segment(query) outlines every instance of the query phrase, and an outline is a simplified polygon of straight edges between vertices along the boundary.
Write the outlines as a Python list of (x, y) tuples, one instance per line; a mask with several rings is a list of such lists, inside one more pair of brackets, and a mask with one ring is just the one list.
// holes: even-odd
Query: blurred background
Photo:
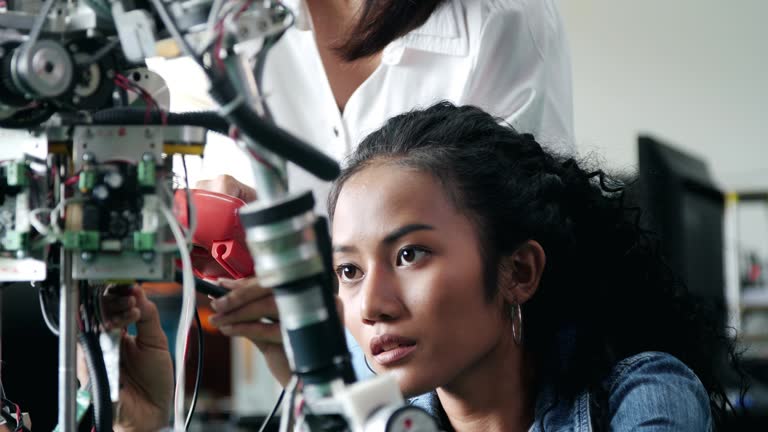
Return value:
[[(764, 149), (768, 144), (768, 49), (767, 2), (763, 0), (739, 0), (731, 2), (712, 0), (561, 0), (560, 5), (571, 47), (577, 148), (582, 156), (594, 152), (604, 165), (630, 179), (640, 175), (635, 197), (648, 207), (647, 217), (667, 243), (667, 254), (696, 293), (723, 310), (722, 323), (739, 333), (750, 378), (750, 389), (743, 401), (754, 417), (765, 422), (768, 417), (768, 189), (768, 158)], [(24, 408), (35, 414), (36, 430), (50, 430), (55, 422), (56, 374), (56, 339), (45, 329), (37, 303), (36, 291), (22, 285), (5, 286), (2, 310), (4, 384)], [(237, 414), (241, 430), (253, 429), (275, 400), (278, 388), (265, 371), (262, 358), (251, 344), (241, 340), (232, 342), (210, 331), (206, 337), (205, 366), (195, 428)], [(168, 80), (173, 111), (184, 111), (211, 107), (202, 73), (183, 59), (154, 63), (153, 68)], [(170, 328), (178, 316), (178, 304), (172, 287), (155, 287), (152, 292)], [(188, 161), (192, 182), (206, 176), (199, 162)], [(212, 136), (212, 145), (229, 145), (224, 138)], [(738, 404), (736, 383), (732, 383), (732, 401)], [(21, 369), (40, 371), (32, 377), (19, 373)], [(643, 181), (643, 174), (653, 173), (657, 181)], [(734, 430), (747, 428), (734, 422)], [(198, 299), (201, 305), (207, 304), (205, 297)]]

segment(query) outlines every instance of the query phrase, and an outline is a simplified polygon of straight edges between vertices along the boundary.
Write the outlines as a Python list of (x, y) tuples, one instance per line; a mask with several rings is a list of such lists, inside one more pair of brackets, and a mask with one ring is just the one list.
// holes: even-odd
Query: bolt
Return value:
[(153, 261), (155, 257), (155, 252), (151, 251), (145, 251), (140, 254), (142, 260), (149, 263)]
[(102, 201), (106, 200), (109, 196), (110, 194), (108, 188), (103, 184), (99, 184), (94, 187), (92, 191), (92, 194), (95, 199)]
[(87, 262), (91, 262), (94, 258), (94, 254), (88, 251), (83, 251), (80, 256), (83, 261)]
[(82, 156), (82, 161), (88, 163), (93, 162), (95, 159), (95, 157), (93, 153), (91, 152), (85, 152)]
[(143, 154), (142, 159), (146, 162), (153, 162), (155, 159), (154, 155), (151, 153), (147, 152)]
[(119, 172), (115, 171), (111, 171), (105, 175), (104, 180), (107, 185), (113, 189), (117, 189), (121, 187), (124, 181), (123, 177)]

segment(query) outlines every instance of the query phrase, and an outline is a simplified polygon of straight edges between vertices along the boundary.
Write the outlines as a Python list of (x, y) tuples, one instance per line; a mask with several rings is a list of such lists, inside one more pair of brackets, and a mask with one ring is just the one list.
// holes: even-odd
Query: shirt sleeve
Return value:
[(481, 9), (482, 23), (472, 72), (464, 91), (462, 103), (477, 106), (496, 116), (504, 119), (519, 131), (533, 134), (541, 144), (559, 153), (574, 154), (572, 83), (570, 56), (560, 15), (553, 0), (485, 0)]
[(685, 364), (670, 355), (659, 353), (643, 353), (622, 362), (614, 373), (608, 396), (608, 407), (611, 430), (652, 432), (691, 431), (712, 431), (712, 422), (708, 395), (698, 378)]

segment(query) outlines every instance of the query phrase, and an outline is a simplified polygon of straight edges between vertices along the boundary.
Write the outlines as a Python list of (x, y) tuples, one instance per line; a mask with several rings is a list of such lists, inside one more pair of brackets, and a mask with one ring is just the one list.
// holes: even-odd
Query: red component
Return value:
[[(254, 265), (245, 241), (245, 234), (238, 215), (238, 209), (246, 204), (241, 199), (231, 196), (201, 189), (192, 189), (191, 193), (197, 218), (195, 231), (193, 237), (193, 248), (191, 254), (191, 259), (195, 276), (206, 279), (230, 278), (237, 279), (252, 276), (254, 272)], [(188, 228), (187, 199), (185, 190), (177, 190), (175, 197), (175, 211), (181, 224)]]
[(413, 424), (412, 419), (408, 418), (407, 417), (404, 421), (404, 426), (406, 430), (412, 429), (411, 428)]

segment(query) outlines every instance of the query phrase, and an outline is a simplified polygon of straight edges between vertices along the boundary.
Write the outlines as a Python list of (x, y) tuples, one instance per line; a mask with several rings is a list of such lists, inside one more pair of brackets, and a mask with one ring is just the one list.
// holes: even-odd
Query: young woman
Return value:
[[(574, 154), (574, 147), (570, 57), (562, 21), (555, 0), (287, 0), (296, 17), (296, 23), (268, 55), (264, 69), (264, 92), (275, 123), (340, 161), (351, 152), (364, 137), (393, 116), (443, 100), (476, 106), (510, 123), (518, 130), (533, 134), (551, 150)], [(227, 287), (242, 290), (237, 296), (214, 303), (224, 315), (217, 323), (225, 335), (246, 337), (256, 344), (272, 365), (282, 356), (278, 325), (265, 326), (260, 318), (277, 314), (271, 292), (258, 289), (255, 279), (224, 283)], [(229, 142), (207, 146), (203, 176), (214, 179), (200, 182), (197, 187), (236, 196), (249, 202), (258, 195), (234, 179), (252, 186), (252, 164)], [(323, 202), (330, 186), (289, 163), (288, 172), (290, 190), (312, 189), (318, 202)], [(287, 380), (286, 369), (276, 375)]]
[(443, 428), (463, 431), (602, 430), (709, 431), (727, 403), (715, 369), (721, 347), (733, 354), (723, 329), (713, 327), (661, 259), (649, 234), (637, 225), (636, 211), (625, 207), (621, 187), (600, 171), (590, 171), (572, 158), (549, 154), (528, 134), (520, 134), (479, 109), (443, 104), (395, 117), (363, 141), (348, 162), (329, 199), (336, 271), (346, 324), (375, 370), (395, 373), (405, 395), (427, 394), (416, 399), (442, 421)]

